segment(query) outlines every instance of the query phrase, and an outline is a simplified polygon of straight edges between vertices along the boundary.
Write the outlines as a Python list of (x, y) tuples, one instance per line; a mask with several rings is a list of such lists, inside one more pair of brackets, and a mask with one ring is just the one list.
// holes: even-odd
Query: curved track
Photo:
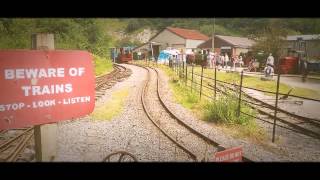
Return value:
[[(208, 155), (218, 151), (218, 148), (225, 149), (217, 143), (203, 134), (194, 129), (190, 126), (186, 124), (183, 120), (179, 119), (177, 115), (167, 106), (163, 100), (160, 89), (160, 83), (159, 74), (158, 70), (138, 65), (139, 66), (146, 69), (148, 72), (148, 77), (143, 89), (141, 96), (141, 100), (145, 111), (148, 117), (157, 128), (167, 137), (175, 144), (187, 154), (192, 160), (197, 161), (213, 161), (213, 157), (209, 158)], [(242, 158), (246, 161), (251, 161), (247, 158)]]

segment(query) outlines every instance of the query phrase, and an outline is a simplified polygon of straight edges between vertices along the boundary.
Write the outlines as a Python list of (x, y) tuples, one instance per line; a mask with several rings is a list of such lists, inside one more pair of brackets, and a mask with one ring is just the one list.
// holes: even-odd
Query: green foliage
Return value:
[(34, 33), (54, 33), (55, 37), (55, 49), (74, 49), (87, 50), (95, 54), (105, 57), (109, 56), (109, 48), (111, 44), (112, 40), (110, 36), (106, 33), (105, 28), (107, 22), (103, 19), (62, 18), (10, 18), (0, 18), (0, 49), (29, 49), (31, 42), (31, 35)]
[(256, 51), (263, 51), (266, 53), (272, 53), (276, 60), (280, 57), (282, 52), (281, 51), (284, 46), (284, 41), (283, 41), (287, 35), (287, 31), (284, 27), (284, 25), (281, 20), (277, 19), (274, 19), (270, 21), (269, 26), (265, 27), (263, 33), (262, 31), (260, 35), (259, 33), (259, 38), (257, 42), (253, 48)]
[(112, 61), (109, 59), (103, 58), (97, 55), (93, 55), (94, 59), (95, 69), (95, 75), (98, 76), (111, 72), (113, 69)]
[[(238, 116), (237, 114), (238, 104), (238, 99), (236, 95), (234, 94), (229, 93), (228, 95), (224, 96), (220, 96), (216, 101), (212, 101), (205, 104), (203, 108), (204, 108), (204, 119), (208, 121), (212, 121), (220, 123), (230, 124), (234, 124), (247, 125), (252, 119), (253, 118), (245, 115)], [(241, 103), (241, 111), (245, 111), (245, 113), (247, 113), (255, 117), (256, 113), (256, 112), (249, 108), (245, 103)]]

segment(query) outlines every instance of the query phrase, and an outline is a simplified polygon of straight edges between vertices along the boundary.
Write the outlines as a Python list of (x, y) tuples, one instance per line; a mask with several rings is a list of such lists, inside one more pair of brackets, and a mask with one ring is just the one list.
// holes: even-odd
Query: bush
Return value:
[[(213, 121), (219, 123), (230, 124), (234, 124), (245, 125), (249, 124), (252, 119), (253, 118), (246, 115), (240, 114), (240, 116), (237, 116), (238, 103), (238, 99), (236, 95), (237, 94), (229, 94), (225, 96), (221, 96), (216, 99), (216, 101), (207, 102), (203, 107), (204, 111), (204, 119), (208, 121)], [(256, 113), (256, 112), (248, 107), (245, 103), (241, 102), (241, 111), (242, 111), (255, 117)]]

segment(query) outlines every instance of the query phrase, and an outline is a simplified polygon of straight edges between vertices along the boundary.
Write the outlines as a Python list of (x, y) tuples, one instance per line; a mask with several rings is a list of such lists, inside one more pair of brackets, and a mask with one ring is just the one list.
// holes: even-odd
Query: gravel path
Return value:
[(146, 78), (147, 71), (142, 68), (131, 65), (124, 65), (132, 70), (132, 75), (127, 79), (118, 83), (113, 87), (107, 90), (104, 96), (96, 103), (96, 108), (108, 102), (111, 96), (112, 92), (125, 88), (129, 88), (130, 90), (122, 113), (108, 121), (94, 121), (89, 117), (87, 117), (72, 121), (68, 121), (58, 124), (58, 145), (56, 161), (74, 161), (78, 162), (85, 161), (101, 161), (109, 154), (116, 151), (123, 150), (133, 154), (140, 161), (176, 161), (181, 160), (175, 155), (179, 154), (178, 149), (168, 138), (161, 134), (144, 113), (140, 97), (142, 86)]

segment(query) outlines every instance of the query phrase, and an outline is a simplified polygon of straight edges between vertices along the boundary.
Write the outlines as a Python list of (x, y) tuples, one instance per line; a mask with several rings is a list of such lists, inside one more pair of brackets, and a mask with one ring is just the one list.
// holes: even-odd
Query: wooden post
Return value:
[[(35, 145), (36, 159), (39, 162), (45, 162), (52, 161), (55, 157), (56, 156), (57, 124), (52, 124), (36, 125), (34, 128)], [(35, 50), (54, 50), (54, 35), (52, 34), (48, 34), (43, 33), (39, 34), (34, 34), (32, 35), (32, 39), (31, 48)]]

